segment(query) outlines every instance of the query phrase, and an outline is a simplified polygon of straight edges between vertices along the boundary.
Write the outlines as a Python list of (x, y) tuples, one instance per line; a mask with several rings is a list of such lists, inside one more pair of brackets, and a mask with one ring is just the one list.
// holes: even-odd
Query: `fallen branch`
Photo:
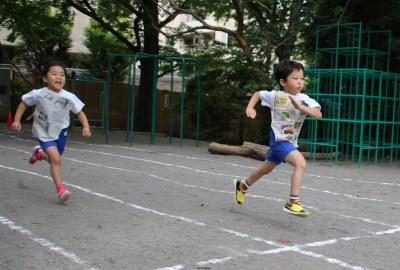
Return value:
[[(208, 151), (213, 154), (230, 155), (237, 155), (245, 157), (248, 157), (259, 160), (264, 160), (270, 148), (267, 146), (262, 145), (249, 142), (244, 142), (241, 146), (237, 146), (215, 143), (217, 142), (213, 142), (209, 144)], [(324, 153), (315, 153), (315, 157), (313, 156), (314, 154), (309, 152), (301, 152), (303, 156), (307, 159), (314, 158), (318, 160), (334, 159), (337, 154), (339, 158), (341, 154), (340, 152)]]

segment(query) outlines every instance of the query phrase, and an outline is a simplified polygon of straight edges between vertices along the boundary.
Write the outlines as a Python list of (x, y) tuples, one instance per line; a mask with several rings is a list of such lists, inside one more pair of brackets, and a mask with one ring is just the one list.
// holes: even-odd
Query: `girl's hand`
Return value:
[(82, 129), (82, 133), (83, 137), (87, 137), (87, 138), (91, 137), (91, 131), (89, 127), (85, 127)]
[(20, 121), (15, 121), (14, 119), (14, 122), (12, 124), (12, 130), (16, 131), (20, 131), (21, 129), (21, 125)]
[(246, 114), (249, 118), (254, 119), (256, 116), (256, 110), (255, 112), (254, 108), (250, 107), (247, 107), (246, 110)]

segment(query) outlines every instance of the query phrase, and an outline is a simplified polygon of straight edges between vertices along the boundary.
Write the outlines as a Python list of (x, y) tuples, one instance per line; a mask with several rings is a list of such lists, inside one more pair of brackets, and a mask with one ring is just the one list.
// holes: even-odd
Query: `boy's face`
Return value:
[(64, 70), (61, 66), (51, 66), (47, 74), (43, 78), (44, 82), (46, 82), (49, 89), (56, 92), (60, 92), (61, 90), (64, 86), (66, 81), (66, 76)]
[(300, 93), (304, 85), (304, 75), (303, 70), (299, 69), (301, 70), (295, 70), (288, 76), (286, 80), (282, 79), (280, 80), (280, 84), (282, 85), (285, 92), (294, 95)]

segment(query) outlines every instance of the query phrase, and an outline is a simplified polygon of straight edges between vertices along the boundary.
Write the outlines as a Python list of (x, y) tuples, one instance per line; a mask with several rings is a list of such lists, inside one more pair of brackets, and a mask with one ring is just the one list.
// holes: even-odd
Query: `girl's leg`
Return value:
[(50, 172), (54, 182), (56, 185), (61, 184), (62, 184), (61, 165), (61, 157), (58, 150), (56, 146), (50, 146), (44, 150), (45, 155), (41, 155), (43, 159), (49, 162), (50, 166)]
[(61, 156), (57, 147), (58, 146), (49, 146), (49, 147), (45, 149), (44, 153), (42, 158), (48, 161), (50, 165), (50, 172), (52, 177), (55, 184), (59, 199), (61, 203), (65, 202), (71, 196), (71, 192), (66, 189), (65, 188), (62, 182), (61, 165)]

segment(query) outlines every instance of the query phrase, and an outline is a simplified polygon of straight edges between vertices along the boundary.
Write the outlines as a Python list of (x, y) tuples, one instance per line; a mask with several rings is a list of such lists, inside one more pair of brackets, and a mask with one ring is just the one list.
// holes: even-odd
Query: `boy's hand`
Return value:
[(12, 123), (12, 130), (16, 131), (20, 131), (21, 129), (21, 125), (20, 121), (13, 120), (15, 121)]
[(82, 133), (83, 137), (87, 137), (87, 138), (91, 137), (91, 131), (89, 127), (85, 127), (82, 129)]
[(301, 111), (301, 107), (302, 105), (297, 102), (292, 96), (288, 96), (288, 97), (290, 100), (292, 104), (296, 109)]
[(246, 114), (249, 118), (254, 119), (256, 116), (256, 110), (255, 112), (254, 108), (250, 107), (247, 107), (246, 110)]

